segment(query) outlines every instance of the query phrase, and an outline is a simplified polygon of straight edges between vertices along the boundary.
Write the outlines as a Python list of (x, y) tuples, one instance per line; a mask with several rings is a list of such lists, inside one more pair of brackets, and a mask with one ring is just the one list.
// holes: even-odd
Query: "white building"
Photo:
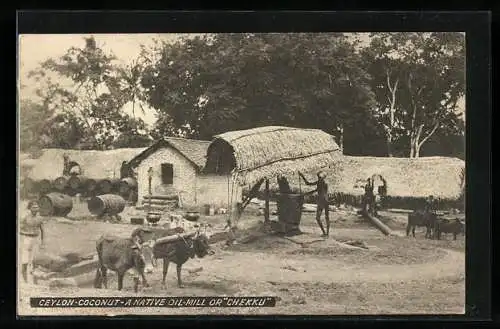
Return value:
[[(227, 207), (230, 196), (231, 179), (229, 175), (205, 174), (202, 171), (205, 165), (207, 150), (211, 142), (183, 138), (167, 137), (157, 142), (133, 158), (129, 163), (137, 175), (138, 195), (138, 201), (142, 202), (150, 193), (149, 188), (149, 175), (147, 171), (151, 170), (151, 195), (158, 196), (180, 195), (183, 206), (201, 206), (209, 204), (219, 207)], [(242, 196), (241, 188), (232, 191), (232, 201), (241, 200)]]

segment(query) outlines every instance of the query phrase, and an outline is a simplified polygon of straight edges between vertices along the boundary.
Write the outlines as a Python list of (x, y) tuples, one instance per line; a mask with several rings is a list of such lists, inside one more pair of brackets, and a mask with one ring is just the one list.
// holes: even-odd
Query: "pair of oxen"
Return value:
[[(120, 238), (113, 236), (103, 236), (95, 243), (98, 257), (98, 265), (94, 282), (94, 288), (107, 288), (107, 270), (117, 272), (118, 290), (122, 290), (124, 277), (127, 272), (132, 275), (134, 282), (134, 291), (138, 293), (139, 282), (142, 277), (143, 287), (150, 287), (145, 274), (151, 274), (157, 266), (157, 260), (162, 258), (163, 266), (162, 286), (166, 288), (166, 277), (170, 263), (176, 264), (178, 286), (183, 287), (181, 273), (183, 264), (191, 258), (197, 257), (202, 258), (209, 254), (215, 254), (210, 247), (207, 235), (201, 232), (199, 227), (193, 234), (184, 234), (183, 228), (167, 229), (156, 228), (155, 230), (140, 227), (134, 230), (129, 238)], [(178, 238), (168, 242), (159, 242), (165, 237), (178, 235)]]

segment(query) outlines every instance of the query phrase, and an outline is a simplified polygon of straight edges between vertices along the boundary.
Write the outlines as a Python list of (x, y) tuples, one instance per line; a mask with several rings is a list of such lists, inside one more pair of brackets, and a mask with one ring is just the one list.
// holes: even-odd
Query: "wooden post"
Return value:
[(270, 219), (270, 213), (269, 200), (270, 196), (269, 187), (269, 179), (266, 179), (265, 184), (265, 204), (264, 217), (265, 222), (268, 222)]

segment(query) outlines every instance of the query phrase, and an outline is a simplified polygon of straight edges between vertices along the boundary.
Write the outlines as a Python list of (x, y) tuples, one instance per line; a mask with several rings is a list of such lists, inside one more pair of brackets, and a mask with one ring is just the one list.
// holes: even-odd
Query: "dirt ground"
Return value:
[[(157, 308), (139, 309), (84, 309), (85, 314), (179, 314), (321, 314), (325, 315), (358, 314), (390, 314), (463, 313), (465, 300), (465, 239), (460, 235), (455, 242), (450, 235), (439, 241), (424, 239), (423, 229), (418, 230), (416, 238), (410, 237), (386, 236), (351, 212), (337, 212), (330, 214), (333, 219), (331, 238), (320, 239), (320, 231), (311, 213), (304, 213), (301, 225), (303, 235), (293, 241), (275, 236), (261, 234), (256, 228), (263, 217), (255, 214), (257, 210), (250, 207), (239, 222), (238, 236), (253, 236), (248, 242), (226, 247), (221, 243), (214, 245), (216, 255), (189, 260), (183, 268), (183, 278), (186, 288), (177, 288), (175, 266), (171, 266), (167, 278), (167, 289), (161, 288), (161, 265), (147, 278), (152, 286), (137, 293), (141, 296), (274, 296), (279, 297), (275, 308), (193, 308), (163, 309)], [(46, 224), (47, 238), (46, 251), (57, 253), (71, 252), (90, 253), (95, 250), (95, 240), (103, 233), (127, 236), (135, 227), (128, 224), (112, 224), (86, 219), (75, 221), (49, 219)], [(116, 281), (111, 278), (108, 290), (99, 290), (92, 288), (90, 283), (79, 288), (51, 290), (44, 286), (20, 288), (20, 312), (33, 315), (54, 314), (54, 310), (26, 308), (28, 296), (134, 296), (131, 280), (126, 280), (123, 292), (116, 291)], [(407, 216), (381, 212), (382, 218), (388, 226), (395, 230), (404, 231)], [(334, 241), (361, 240), (369, 249), (348, 249), (340, 246)], [(227, 216), (222, 215), (200, 219), (215, 226), (222, 226)], [(59, 314), (75, 315), (84, 311), (76, 309), (59, 309)], [(314, 242), (303, 246), (297, 240)], [(190, 273), (194, 268), (203, 268), (198, 273)]]

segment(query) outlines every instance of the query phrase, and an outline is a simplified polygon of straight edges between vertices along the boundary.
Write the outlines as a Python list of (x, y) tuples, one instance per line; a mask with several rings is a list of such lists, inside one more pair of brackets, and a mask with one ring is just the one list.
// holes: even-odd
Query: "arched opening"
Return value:
[(207, 159), (204, 171), (206, 173), (222, 175), (228, 175), (237, 165), (233, 147), (226, 141), (221, 139), (216, 139), (211, 144), (208, 149), (207, 154)]

